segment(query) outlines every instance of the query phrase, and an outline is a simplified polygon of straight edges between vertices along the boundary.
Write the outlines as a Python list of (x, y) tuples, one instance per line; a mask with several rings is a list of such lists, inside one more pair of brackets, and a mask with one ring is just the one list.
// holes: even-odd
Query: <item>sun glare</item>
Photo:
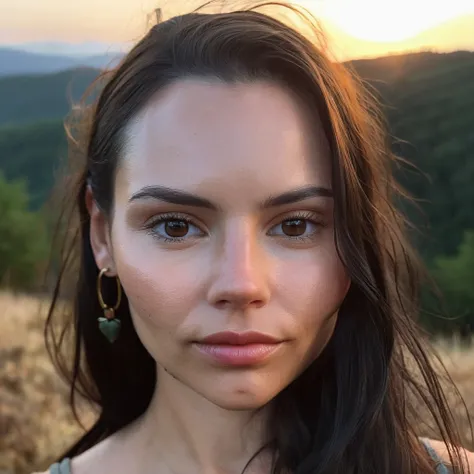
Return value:
[(436, 2), (425, 0), (325, 0), (300, 0), (301, 4), (312, 9), (317, 14), (321, 14), (346, 33), (356, 38), (373, 42), (394, 42), (406, 40), (437, 24), (468, 12), (471, 0), (451, 0), (447, 2)]

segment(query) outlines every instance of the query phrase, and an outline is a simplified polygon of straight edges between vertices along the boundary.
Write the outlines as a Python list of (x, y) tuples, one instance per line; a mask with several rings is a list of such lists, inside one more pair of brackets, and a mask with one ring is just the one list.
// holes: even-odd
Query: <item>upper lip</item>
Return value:
[(212, 334), (197, 342), (205, 344), (222, 344), (235, 345), (258, 344), (258, 343), (265, 344), (273, 344), (281, 342), (281, 340), (266, 334), (254, 331), (241, 332), (241, 333), (229, 331), (225, 331)]

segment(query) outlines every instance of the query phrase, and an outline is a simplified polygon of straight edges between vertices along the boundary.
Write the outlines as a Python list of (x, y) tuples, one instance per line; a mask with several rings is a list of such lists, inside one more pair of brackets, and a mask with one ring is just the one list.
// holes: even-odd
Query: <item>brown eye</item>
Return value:
[(301, 236), (306, 232), (307, 226), (307, 221), (302, 219), (292, 219), (283, 221), (282, 226), (282, 230), (285, 235), (292, 237)]
[(168, 236), (174, 238), (178, 238), (185, 237), (189, 231), (189, 223), (185, 221), (181, 220), (169, 220), (165, 222), (165, 231)]
[(309, 242), (316, 239), (324, 226), (320, 216), (314, 212), (307, 211), (290, 216), (283, 220), (272, 228), (267, 234), (280, 237), (280, 238), (284, 238), (288, 241)]
[(190, 218), (171, 215), (161, 215), (146, 226), (150, 234), (160, 240), (168, 243), (179, 242), (199, 237), (203, 237), (206, 235)]

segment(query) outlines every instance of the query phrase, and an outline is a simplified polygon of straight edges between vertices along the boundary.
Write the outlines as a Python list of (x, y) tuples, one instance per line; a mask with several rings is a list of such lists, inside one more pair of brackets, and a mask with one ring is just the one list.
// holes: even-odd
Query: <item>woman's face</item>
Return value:
[[(157, 362), (161, 382), (165, 383), (170, 374), (183, 385), (220, 406), (233, 409), (252, 409), (264, 405), (295, 379), (319, 354), (333, 332), (338, 310), (348, 290), (349, 279), (335, 249), (331, 187), (330, 159), (320, 124), (310, 120), (302, 105), (283, 88), (267, 83), (229, 85), (219, 82), (187, 80), (178, 82), (161, 92), (128, 129), (126, 150), (116, 176), (115, 205), (108, 259), (98, 262), (115, 268), (128, 299), (135, 328), (144, 345)], [(198, 344), (205, 337), (223, 331), (242, 333), (254, 331), (273, 337), (278, 344), (231, 347)]]

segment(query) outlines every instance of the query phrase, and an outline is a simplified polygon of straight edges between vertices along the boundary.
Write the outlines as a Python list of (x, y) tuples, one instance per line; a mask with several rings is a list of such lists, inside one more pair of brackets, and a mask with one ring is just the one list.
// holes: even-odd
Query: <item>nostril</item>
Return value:
[(209, 303), (216, 308), (230, 308), (241, 309), (250, 307), (257, 308), (264, 306), (268, 301), (269, 297), (269, 293), (265, 286), (266, 285), (246, 284), (235, 284), (235, 282), (224, 282), (220, 281), (213, 285), (212, 285), (207, 296)]
[(215, 301), (217, 302), (215, 303), (218, 308), (223, 308), (227, 307), (230, 303), (230, 301), (226, 300), (222, 299), (224, 300)]
[(251, 300), (244, 298), (235, 298), (233, 299), (222, 299), (215, 302), (215, 306), (221, 309), (232, 307), (241, 308), (248, 307), (252, 307), (259, 308), (265, 305), (264, 300), (260, 299)]

